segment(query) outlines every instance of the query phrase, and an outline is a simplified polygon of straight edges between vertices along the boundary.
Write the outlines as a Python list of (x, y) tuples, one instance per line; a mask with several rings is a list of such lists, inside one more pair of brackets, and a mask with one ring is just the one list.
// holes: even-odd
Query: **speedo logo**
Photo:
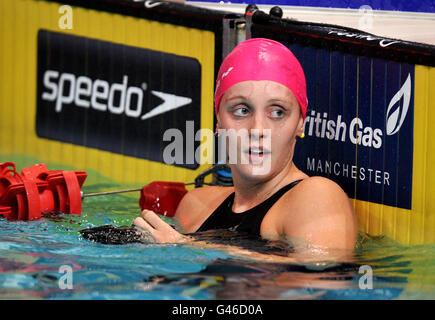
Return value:
[[(349, 141), (353, 144), (378, 149), (382, 147), (383, 139), (383, 133), (382, 129), (365, 126), (362, 120), (357, 117), (353, 118), (349, 124), (343, 121), (342, 115), (337, 115), (336, 119), (328, 119), (328, 113), (324, 112), (317, 112), (313, 109), (304, 121), (304, 131), (310, 136), (344, 142)], [(410, 103), (411, 93), (411, 77), (409, 73), (406, 81), (398, 92), (392, 98), (387, 109), (385, 122), (386, 124), (386, 135), (394, 135), (399, 131), (407, 115)]]
[(124, 114), (129, 117), (135, 118), (139, 117), (144, 120), (183, 106), (190, 104), (193, 100), (191, 98), (178, 96), (168, 93), (151, 90), (151, 94), (159, 97), (164, 102), (143, 115), (144, 105), (144, 93), (148, 85), (144, 82), (141, 87), (133, 86), (129, 86), (127, 75), (122, 75), (122, 83), (113, 83), (100, 79), (94, 80), (85, 76), (76, 76), (70, 73), (61, 73), (55, 70), (46, 70), (43, 76), (43, 81), (44, 89), (41, 98), (46, 101), (55, 102), (55, 112), (61, 112), (65, 105), (74, 105), (81, 108), (91, 108), (98, 111), (105, 112), (109, 112), (117, 115)]

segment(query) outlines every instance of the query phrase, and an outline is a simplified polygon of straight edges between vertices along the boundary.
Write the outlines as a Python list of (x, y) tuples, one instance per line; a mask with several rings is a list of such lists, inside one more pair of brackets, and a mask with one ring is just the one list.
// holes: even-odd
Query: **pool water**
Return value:
[[(160, 244), (134, 243), (122, 245), (108, 245), (92, 242), (81, 237), (78, 230), (109, 224), (116, 226), (130, 225), (139, 212), (138, 199), (139, 193), (86, 198), (83, 202), (83, 215), (52, 215), (36, 221), (9, 221), (0, 217), (0, 299), (220, 299), (435, 299), (435, 245), (404, 246), (386, 237), (370, 237), (361, 233), (355, 253), (355, 264), (335, 266), (324, 270), (318, 270), (294, 264), (272, 263), (261, 263), (220, 250), (183, 244)], [(101, 183), (101, 179), (96, 179), (97, 173), (88, 172), (89, 177), (83, 189), (84, 193), (111, 190), (121, 187), (109, 182)], [(365, 271), (358, 267), (362, 265), (370, 266), (373, 277), (372, 287)], [(50, 165), (50, 169), (64, 169)]]

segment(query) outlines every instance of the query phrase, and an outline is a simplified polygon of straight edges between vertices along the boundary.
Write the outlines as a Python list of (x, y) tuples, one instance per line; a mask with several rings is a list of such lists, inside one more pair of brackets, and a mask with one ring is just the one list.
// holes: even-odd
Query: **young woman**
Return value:
[(351, 202), (343, 190), (331, 180), (321, 177), (309, 177), (295, 166), (292, 160), (297, 137), (303, 136), (303, 125), (307, 110), (306, 83), (302, 68), (295, 56), (284, 45), (268, 39), (254, 38), (241, 43), (227, 56), (221, 65), (216, 84), (215, 105), (218, 132), (233, 130), (247, 133), (240, 138), (248, 141), (248, 145), (228, 143), (226, 148), (236, 148), (238, 160), (244, 157), (247, 161), (230, 161), (234, 187), (212, 186), (194, 189), (186, 194), (180, 203), (175, 216), (182, 228), (180, 233), (160, 219), (154, 212), (146, 210), (135, 220), (133, 224), (157, 242), (179, 242), (187, 239), (183, 234), (212, 229), (227, 229), (244, 231), (268, 240), (284, 240), (299, 248), (322, 248), (326, 250), (353, 250), (357, 234), (357, 221)]

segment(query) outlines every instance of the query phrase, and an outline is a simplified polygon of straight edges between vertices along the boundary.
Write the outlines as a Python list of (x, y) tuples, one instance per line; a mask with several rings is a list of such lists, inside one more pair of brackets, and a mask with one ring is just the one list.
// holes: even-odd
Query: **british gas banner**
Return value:
[[(418, 12), (435, 13), (435, 5), (433, 1), (409, 0), (382, 1), (374, 0), (258, 0), (253, 2), (258, 5), (268, 5), (291, 6), (314, 7), (334, 8), (351, 9), (358, 9), (364, 6), (369, 6), (375, 10), (402, 11)], [(233, 0), (229, 1), (213, 0), (199, 1), (200, 2), (212, 2), (240, 4), (250, 3), (243, 0)]]
[(305, 48), (295, 45), (289, 45), (292, 52), (300, 59), (306, 75), (308, 92), (309, 107), (304, 126), (305, 139), (298, 144), (295, 153), (295, 164), (310, 175), (326, 176), (335, 181), (353, 198), (411, 210), (412, 188), (414, 110), (414, 67), (408, 64), (391, 62), (383, 60), (344, 54), (323, 49)]
[(338, 183), (351, 198), (358, 217), (360, 230), (371, 235), (386, 235), (405, 244), (435, 243), (435, 170), (432, 165), (435, 160), (435, 141), (432, 137), (432, 124), (435, 120), (435, 46), (385, 38), (344, 27), (312, 24), (272, 17), (259, 10), (252, 15), (251, 37), (265, 37), (280, 41), (291, 49), (303, 66), (307, 81), (308, 111), (304, 126), (305, 137), (297, 141), (294, 159), (297, 166), (310, 176), (325, 176)]

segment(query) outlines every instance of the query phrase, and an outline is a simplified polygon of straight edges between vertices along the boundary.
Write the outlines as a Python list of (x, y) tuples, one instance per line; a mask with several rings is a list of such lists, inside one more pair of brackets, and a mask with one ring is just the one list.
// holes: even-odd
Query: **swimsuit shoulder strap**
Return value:
[(208, 218), (196, 232), (217, 229), (230, 229), (247, 232), (253, 235), (259, 236), (261, 223), (264, 217), (273, 205), (288, 191), (298, 184), (303, 179), (300, 179), (289, 184), (281, 188), (266, 200), (254, 207), (246, 211), (239, 213), (233, 213), (232, 208), (235, 192), (231, 193), (221, 204)]

